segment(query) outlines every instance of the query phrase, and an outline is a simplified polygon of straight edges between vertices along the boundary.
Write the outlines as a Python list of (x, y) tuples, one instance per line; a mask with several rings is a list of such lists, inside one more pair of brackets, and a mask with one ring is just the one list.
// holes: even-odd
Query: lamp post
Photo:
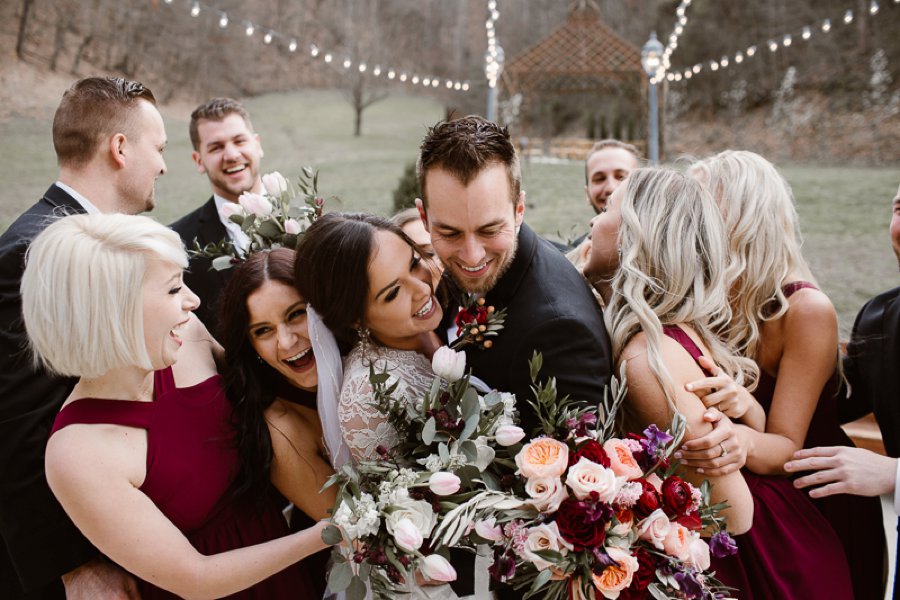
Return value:
[(489, 47), (485, 54), (485, 73), (488, 83), (488, 95), (487, 120), (492, 121), (496, 121), (497, 97), (497, 83), (502, 73), (504, 64), (504, 52), (501, 46), (496, 41), (488, 46)]
[(663, 46), (653, 31), (642, 49), (641, 60), (642, 67), (649, 78), (649, 157), (652, 165), (659, 165), (659, 160), (658, 105), (656, 83), (657, 72), (661, 64), (663, 50)]

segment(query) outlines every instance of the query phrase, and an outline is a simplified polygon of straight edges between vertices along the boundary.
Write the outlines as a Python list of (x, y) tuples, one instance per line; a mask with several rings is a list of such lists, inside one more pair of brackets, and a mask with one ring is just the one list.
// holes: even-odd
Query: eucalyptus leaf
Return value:
[(551, 578), (553, 574), (550, 569), (545, 569), (538, 574), (531, 586), (530, 591), (536, 591), (543, 587)]
[(353, 571), (351, 563), (347, 562), (333, 564), (328, 579), (328, 587), (333, 592), (339, 592), (347, 589), (350, 584), (353, 577)]
[(422, 430), (421, 435), (422, 440), (424, 444), (430, 445), (434, 440), (436, 432), (436, 423), (434, 417), (430, 417), (426, 422)]
[(365, 582), (358, 576), (354, 575), (347, 590), (347, 600), (365, 600), (367, 590)]
[(329, 545), (335, 545), (341, 543), (342, 539), (342, 534), (340, 529), (333, 525), (329, 525), (323, 530), (321, 535), (323, 542)]

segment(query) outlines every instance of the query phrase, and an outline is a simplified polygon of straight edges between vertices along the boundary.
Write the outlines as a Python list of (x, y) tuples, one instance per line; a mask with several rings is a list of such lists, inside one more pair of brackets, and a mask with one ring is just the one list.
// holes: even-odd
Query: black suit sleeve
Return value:
[(874, 409), (872, 398), (871, 377), (865, 373), (867, 360), (873, 360), (872, 352), (869, 347), (873, 341), (866, 333), (872, 328), (867, 326), (872, 317), (870, 313), (871, 300), (862, 309), (857, 316), (853, 328), (850, 341), (847, 348), (847, 354), (843, 359), (843, 370), (844, 374), (838, 399), (839, 420), (844, 424), (870, 414)]
[(603, 399), (604, 390), (610, 379), (611, 350), (605, 330), (595, 331), (580, 320), (572, 318), (556, 318), (537, 325), (529, 330), (522, 340), (509, 364), (510, 374), (509, 380), (513, 382), (513, 389), (508, 390), (516, 395), (523, 428), (529, 435), (540, 423), (527, 401), (534, 398), (530, 385), (529, 362), (535, 350), (542, 354), (542, 368), (538, 381), (543, 382), (555, 376), (558, 398), (568, 395), (573, 399), (595, 405)]
[(96, 557), (98, 553), (78, 531), (50, 491), (44, 473), (44, 451), (53, 419), (71, 389), (72, 381), (52, 376), (45, 372), (35, 370), (25, 352), (26, 335), (21, 317), (21, 300), (19, 289), (26, 243), (10, 244), (11, 233), (7, 231), (6, 242), (0, 248), (0, 379), (0, 536), (5, 547), (0, 553), (0, 561), (10, 561), (25, 589), (38, 590), (58, 579), (63, 574)]

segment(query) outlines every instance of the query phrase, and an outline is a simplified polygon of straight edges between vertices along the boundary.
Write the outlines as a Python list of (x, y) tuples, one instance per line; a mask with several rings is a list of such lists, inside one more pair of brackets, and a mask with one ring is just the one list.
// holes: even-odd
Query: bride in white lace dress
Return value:
[[(313, 309), (310, 319), (312, 336), (331, 333), (344, 351), (350, 350), (343, 360), (343, 376), (336, 397), (336, 408), (319, 406), (324, 430), (340, 437), (338, 442), (330, 441), (329, 448), (337, 466), (348, 458), (355, 460), (377, 458), (379, 446), (388, 449), (398, 444), (397, 434), (378, 410), (369, 380), (371, 365), (377, 372), (388, 371), (391, 383), (398, 386), (394, 395), (412, 402), (424, 395), (433, 378), (430, 358), (441, 343), (434, 332), (442, 317), (442, 309), (434, 294), (431, 270), (407, 235), (390, 221), (373, 215), (329, 213), (325, 215), (306, 231), (297, 249), (295, 282), (301, 294)], [(432, 599), (453, 599), (458, 598), (449, 585), (423, 585), (409, 585), (408, 591), (414, 597)], [(321, 391), (324, 366), (314, 339)], [(328, 329), (317, 325), (321, 321)]]

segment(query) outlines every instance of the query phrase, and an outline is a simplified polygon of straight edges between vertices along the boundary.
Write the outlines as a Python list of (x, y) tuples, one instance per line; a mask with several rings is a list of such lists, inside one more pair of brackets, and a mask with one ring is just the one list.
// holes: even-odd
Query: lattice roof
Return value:
[(620, 37), (600, 18), (599, 11), (589, 6), (574, 9), (570, 12), (567, 21), (534, 46), (506, 65), (504, 74), (517, 89), (550, 89), (571, 91), (627, 81), (635, 82), (635, 74), (644, 75), (640, 60), (640, 50)]

